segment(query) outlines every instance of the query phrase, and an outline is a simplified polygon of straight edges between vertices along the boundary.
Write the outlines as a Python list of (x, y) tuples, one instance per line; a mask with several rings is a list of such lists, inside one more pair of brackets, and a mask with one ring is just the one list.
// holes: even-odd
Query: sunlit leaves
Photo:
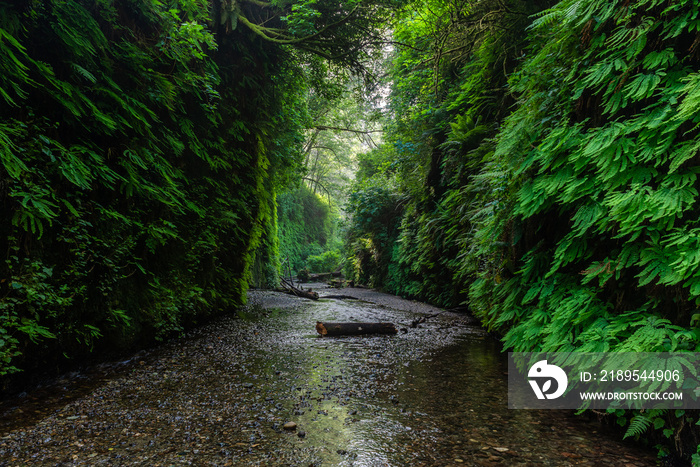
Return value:
[(292, 4), (290, 14), (280, 18), (287, 26), (291, 34), (300, 37), (307, 36), (317, 32), (315, 21), (322, 14), (319, 10), (315, 8), (317, 0), (307, 0)]

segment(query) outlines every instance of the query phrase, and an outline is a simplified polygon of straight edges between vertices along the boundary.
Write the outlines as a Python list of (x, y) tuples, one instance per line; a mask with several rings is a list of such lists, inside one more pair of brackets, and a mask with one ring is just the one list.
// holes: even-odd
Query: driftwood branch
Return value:
[(339, 270), (334, 272), (318, 273), (309, 274), (308, 282), (325, 281), (334, 278), (342, 277), (342, 274)]
[(328, 295), (320, 296), (320, 298), (325, 299), (349, 300), (358, 300), (357, 298), (352, 296), (339, 294), (332, 294)]

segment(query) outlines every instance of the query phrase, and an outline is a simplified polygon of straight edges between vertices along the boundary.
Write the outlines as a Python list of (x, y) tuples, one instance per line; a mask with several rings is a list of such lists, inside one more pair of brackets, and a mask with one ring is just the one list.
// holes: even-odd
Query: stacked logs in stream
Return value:
[(308, 277), (308, 281), (313, 282), (324, 281), (328, 280), (332, 278), (337, 278), (343, 276), (340, 270), (335, 272), (319, 273), (310, 274)]

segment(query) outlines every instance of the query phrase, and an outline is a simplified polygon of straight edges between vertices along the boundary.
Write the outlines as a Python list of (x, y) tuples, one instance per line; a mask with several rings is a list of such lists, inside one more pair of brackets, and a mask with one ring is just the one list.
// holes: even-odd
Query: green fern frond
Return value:
[(89, 82), (93, 84), (95, 84), (97, 81), (96, 77), (91, 73), (87, 70), (81, 66), (75, 63), (71, 63), (72, 68), (81, 76)]

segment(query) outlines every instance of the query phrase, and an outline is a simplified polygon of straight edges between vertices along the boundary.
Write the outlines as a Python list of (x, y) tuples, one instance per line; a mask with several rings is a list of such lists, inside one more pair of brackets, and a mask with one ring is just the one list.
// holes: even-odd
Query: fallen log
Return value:
[(305, 290), (296, 288), (283, 278), (281, 278), (281, 283), (285, 289), (285, 293), (291, 294), (300, 297), (316, 300), (319, 298), (318, 293), (310, 290), (306, 291)]
[(307, 291), (294, 288), (295, 289), (287, 290), (286, 293), (300, 297), (314, 300), (318, 300), (319, 297), (317, 292), (316, 292), (309, 290)]
[(396, 334), (397, 330), (393, 323), (330, 323), (316, 322), (316, 331), (323, 337), (328, 336), (356, 335), (371, 334)]

